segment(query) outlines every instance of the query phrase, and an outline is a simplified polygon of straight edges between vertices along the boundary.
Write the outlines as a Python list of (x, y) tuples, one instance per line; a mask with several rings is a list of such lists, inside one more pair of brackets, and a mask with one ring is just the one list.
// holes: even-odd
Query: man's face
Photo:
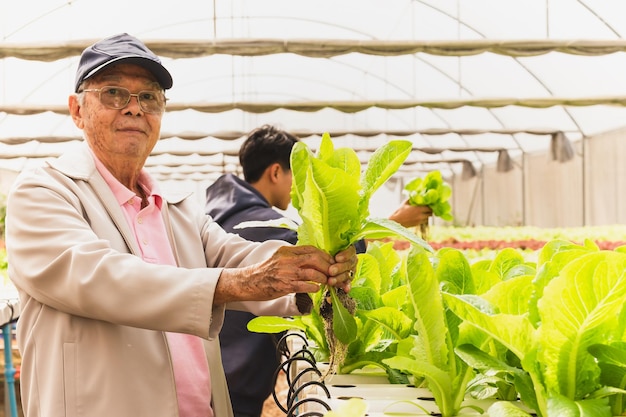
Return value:
[[(75, 96), (70, 96), (70, 111), (76, 125), (84, 131), (85, 137), (96, 156), (107, 166), (116, 161), (133, 159), (142, 165), (150, 154), (159, 138), (162, 113), (148, 113), (143, 111), (139, 105), (137, 97), (133, 96), (125, 107), (120, 109), (109, 108), (100, 102), (99, 92), (82, 92), (84, 98), (82, 107)], [(135, 95), (140, 91), (161, 91), (160, 87), (151, 73), (142, 67), (131, 64), (119, 64), (103, 70), (86, 83), (85, 89), (98, 89), (105, 86), (112, 86), (125, 88)]]

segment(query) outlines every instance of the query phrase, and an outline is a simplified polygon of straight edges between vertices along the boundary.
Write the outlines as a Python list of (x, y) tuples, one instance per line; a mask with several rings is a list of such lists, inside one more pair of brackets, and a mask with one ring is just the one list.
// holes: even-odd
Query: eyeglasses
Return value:
[(141, 110), (147, 113), (161, 113), (165, 110), (166, 98), (162, 91), (141, 91), (135, 94), (130, 93), (128, 89), (121, 87), (109, 86), (105, 86), (98, 89), (84, 89), (83, 92), (97, 92), (101, 103), (108, 108), (117, 109), (121, 109), (126, 107), (130, 101), (131, 97), (136, 97), (140, 106)]

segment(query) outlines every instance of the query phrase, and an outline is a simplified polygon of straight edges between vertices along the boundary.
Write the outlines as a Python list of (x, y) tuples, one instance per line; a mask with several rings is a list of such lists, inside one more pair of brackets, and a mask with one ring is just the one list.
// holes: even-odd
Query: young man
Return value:
[[(263, 221), (284, 217), (272, 207), (286, 210), (291, 202), (290, 194), (292, 181), (290, 162), (291, 151), (298, 138), (269, 124), (251, 131), (239, 151), (239, 158), (244, 180), (232, 174), (225, 174), (207, 188), (205, 211), (228, 232), (236, 233), (249, 240), (260, 242), (272, 239), (279, 239), (295, 244), (297, 240), (297, 233), (286, 228), (266, 227), (233, 228), (243, 221)], [(220, 334), (223, 361), (234, 411), (236, 417), (260, 417), (265, 400), (273, 390), (273, 376), (279, 365), (276, 349), (276, 335), (254, 333), (247, 331), (247, 323), (256, 316), (250, 312), (226, 311), (224, 325)], [(408, 228), (428, 221), (428, 216), (433, 212), (426, 206), (411, 206), (406, 201), (389, 217)], [(356, 250), (365, 251), (364, 244)]]

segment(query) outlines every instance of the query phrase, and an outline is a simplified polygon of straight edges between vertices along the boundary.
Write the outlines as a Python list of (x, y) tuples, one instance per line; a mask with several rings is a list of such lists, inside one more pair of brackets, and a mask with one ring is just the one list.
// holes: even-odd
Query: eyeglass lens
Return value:
[(121, 109), (127, 106), (132, 96), (137, 97), (140, 106), (143, 111), (150, 113), (159, 113), (163, 112), (165, 105), (165, 98), (161, 91), (141, 91), (136, 94), (131, 94), (130, 91), (122, 87), (102, 87), (99, 94), (100, 100), (105, 106), (116, 109)]

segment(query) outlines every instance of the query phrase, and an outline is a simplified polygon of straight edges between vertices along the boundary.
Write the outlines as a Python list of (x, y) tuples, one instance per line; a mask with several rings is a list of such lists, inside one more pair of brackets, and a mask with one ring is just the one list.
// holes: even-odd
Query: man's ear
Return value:
[(277, 182), (280, 174), (281, 167), (279, 163), (273, 163), (268, 167), (270, 179), (271, 182)]
[(81, 107), (77, 95), (70, 95), (68, 99), (68, 105), (70, 114), (75, 124), (79, 129), (83, 129), (83, 124), (81, 112)]

